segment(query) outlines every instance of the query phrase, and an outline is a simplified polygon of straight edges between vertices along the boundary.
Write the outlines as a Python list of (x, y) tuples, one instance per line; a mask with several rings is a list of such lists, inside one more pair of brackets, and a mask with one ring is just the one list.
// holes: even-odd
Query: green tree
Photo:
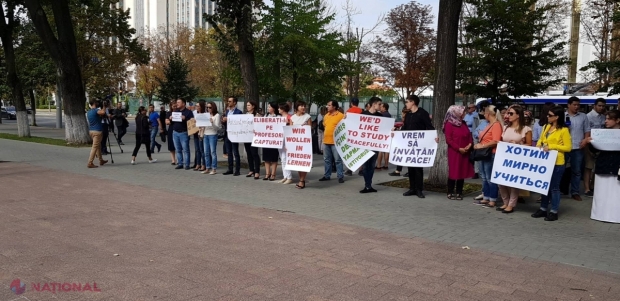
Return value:
[(506, 99), (506, 94), (517, 97), (527, 95), (532, 96), (543, 91), (548, 87), (559, 83), (564, 79), (552, 75), (551, 71), (568, 63), (563, 51), (566, 42), (561, 41), (559, 35), (545, 35), (541, 34), (547, 25), (545, 14), (553, 8), (552, 3), (533, 8), (537, 1), (533, 0), (469, 0), (476, 9), (477, 15), (465, 19), (466, 24), (465, 29), (468, 42), (462, 46), (477, 50), (478, 56), (474, 57), (459, 57), (459, 72), (466, 77), (475, 75), (483, 84), (475, 84), (461, 83), (461, 91), (467, 94), (473, 94), (484, 97), (489, 97), (495, 100)]
[(193, 86), (188, 78), (190, 71), (189, 67), (185, 60), (180, 55), (178, 51), (171, 53), (168, 60), (168, 64), (164, 68), (164, 79), (156, 78), (160, 86), (158, 93), (159, 100), (165, 104), (168, 104), (171, 100), (175, 100), (181, 98), (187, 101), (192, 101), (198, 93), (199, 89)]

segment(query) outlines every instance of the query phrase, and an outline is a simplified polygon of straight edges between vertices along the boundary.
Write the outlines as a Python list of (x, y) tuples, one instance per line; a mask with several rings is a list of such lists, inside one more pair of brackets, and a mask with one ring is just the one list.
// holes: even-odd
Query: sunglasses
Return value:
[(207, 106), (207, 109), (211, 109), (212, 107), (211, 106)]
[(512, 116), (516, 114), (513, 112), (510, 112), (506, 113), (510, 116)]

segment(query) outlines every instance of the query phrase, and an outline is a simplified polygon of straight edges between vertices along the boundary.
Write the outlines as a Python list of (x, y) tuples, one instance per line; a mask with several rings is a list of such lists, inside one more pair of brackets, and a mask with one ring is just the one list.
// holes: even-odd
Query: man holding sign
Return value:
[[(374, 153), (372, 157), (364, 163), (363, 172), (365, 185), (364, 189), (359, 192), (361, 193), (365, 193), (378, 192), (372, 186), (372, 181), (374, 174), (376, 162), (378, 157), (378, 153)], [(367, 115), (380, 117), (383, 118), (383, 115), (379, 111), (382, 105), (382, 100), (377, 97), (372, 97), (369, 102), (370, 107), (367, 111), (361, 112), (363, 116)], [(362, 126), (360, 123), (360, 129)], [(389, 142), (388, 145), (389, 148)]]

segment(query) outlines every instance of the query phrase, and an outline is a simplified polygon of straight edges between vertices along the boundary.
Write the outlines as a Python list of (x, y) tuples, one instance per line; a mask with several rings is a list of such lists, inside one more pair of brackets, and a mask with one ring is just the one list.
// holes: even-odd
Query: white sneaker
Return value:
[(131, 163), (132, 165), (136, 165), (136, 164), (135, 160), (132, 160)]
[(152, 159), (154, 160), (149, 160), (149, 163), (153, 163), (157, 162), (157, 159)]
[(214, 169), (208, 174), (213, 175), (217, 174), (216, 173), (216, 170)]

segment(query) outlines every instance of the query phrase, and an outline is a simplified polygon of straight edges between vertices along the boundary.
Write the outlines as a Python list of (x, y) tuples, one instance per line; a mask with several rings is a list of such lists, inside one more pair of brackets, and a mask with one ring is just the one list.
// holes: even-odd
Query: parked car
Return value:
[(7, 108), (2, 107), (1, 109), (0, 118), (4, 118), (12, 120), (15, 120), (16, 118), (16, 112), (10, 108), (7, 109)]

